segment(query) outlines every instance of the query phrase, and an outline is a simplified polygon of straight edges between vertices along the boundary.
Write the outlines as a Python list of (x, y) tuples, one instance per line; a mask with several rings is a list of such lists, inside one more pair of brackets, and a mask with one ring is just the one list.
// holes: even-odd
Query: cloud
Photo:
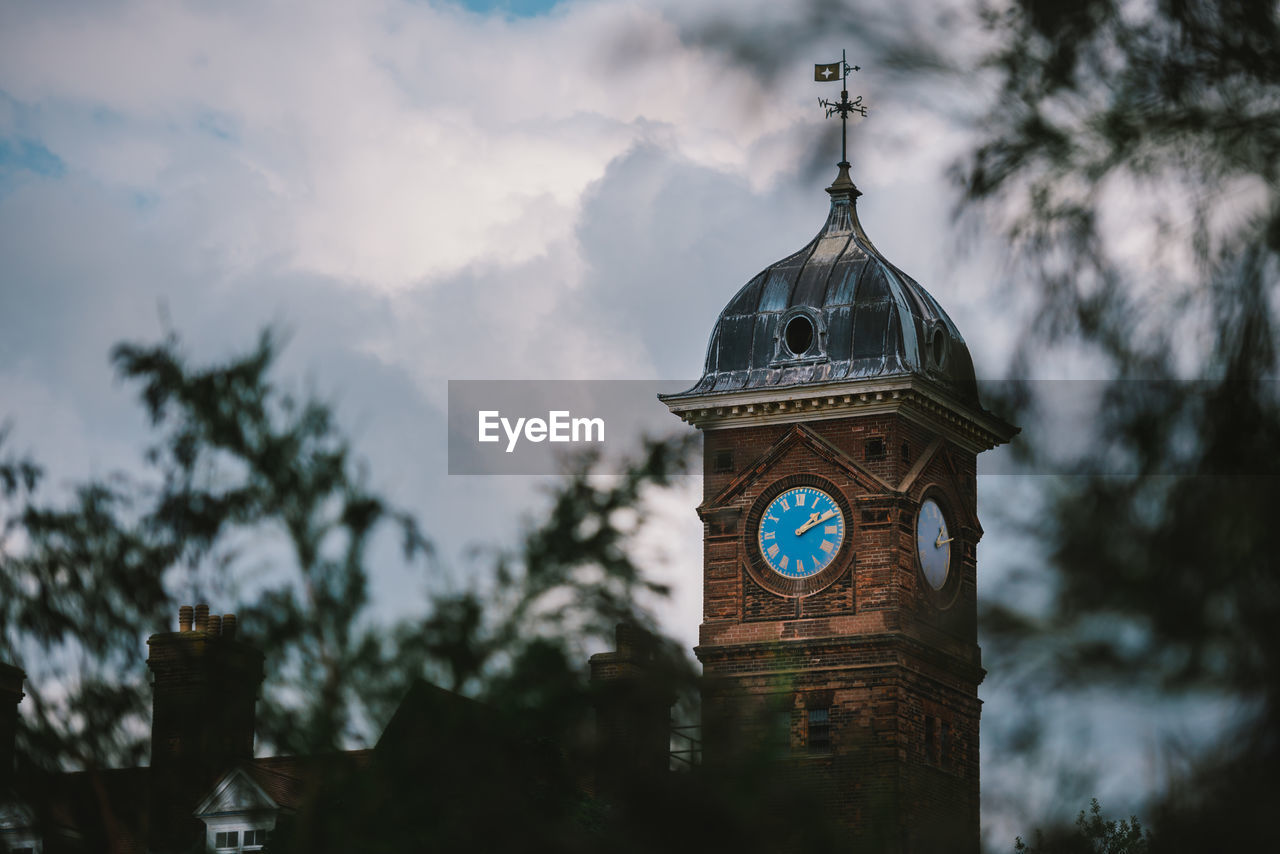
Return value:
[[(349, 281), (360, 287), (389, 291), (434, 285), (474, 263), (520, 265), (540, 255), (546, 245), (571, 239), (583, 193), (613, 159), (660, 125), (685, 156), (709, 165), (741, 164), (752, 139), (785, 123), (785, 117), (744, 123), (739, 116), (755, 89), (746, 74), (728, 71), (710, 54), (681, 48), (678, 31), (655, 10), (628, 3), (570, 5), (550, 16), (515, 20), (474, 15), (455, 7), (397, 3), (310, 2), (206, 6), (137, 1), (86, 5), (74, 13), (40, 4), (11, 6), (0, 39), (0, 78), (9, 97), (26, 106), (48, 149), (71, 170), (165, 206), (193, 193), (215, 192), (223, 175), (257, 177), (234, 211), (238, 220), (278, 237), (270, 244), (294, 268)], [(668, 58), (662, 65), (618, 62), (619, 44), (639, 39)], [(244, 243), (228, 239), (227, 252), (241, 252)], [(269, 249), (260, 246), (250, 261), (264, 261)]]
[[(293, 333), (280, 374), (300, 377), (336, 402), (382, 485), (456, 541), (509, 536), (535, 485), (461, 481), (444, 486), (444, 381), (461, 377), (639, 377), (695, 373), (722, 292), (710, 284), (712, 268), (737, 253), (730, 231), (700, 248), (697, 214), (721, 190), (732, 195), (735, 222), (749, 218), (753, 163), (766, 174), (786, 163), (787, 112), (744, 123), (739, 109), (758, 94), (752, 81), (697, 50), (683, 50), (678, 32), (659, 11), (636, 3), (564, 4), (547, 16), (516, 20), (480, 16), (456, 7), (397, 3), (230, 3), (215, 7), (122, 0), (107, 4), (8, 4), (0, 14), (0, 135), (12, 173), (0, 203), (0, 385), (11, 390), (2, 414), (16, 419), (15, 443), (32, 449), (64, 479), (132, 464), (146, 433), (131, 392), (113, 381), (106, 354), (120, 339), (155, 340), (171, 321), (195, 359), (220, 358), (250, 342), (261, 323), (278, 322)], [(629, 41), (666, 54), (665, 65), (619, 60), (619, 45)], [(482, 524), (460, 510), (459, 495), (494, 508)], [(74, 456), (59, 453), (68, 431), (81, 436)], [(667, 248), (676, 224), (689, 231), (676, 253)], [(704, 283), (688, 307), (678, 305), (694, 279)], [(717, 82), (718, 99), (704, 98), (710, 80)]]
[[(110, 378), (105, 355), (116, 340), (158, 337), (164, 311), (198, 358), (216, 358), (249, 341), (260, 324), (276, 320), (295, 332), (282, 371), (310, 376), (369, 437), (375, 471), (396, 471), (409, 501), (441, 511), (437, 482), (443, 467), (445, 381), (451, 378), (692, 378), (700, 371), (711, 324), (729, 297), (758, 270), (806, 242), (826, 214), (822, 183), (806, 176), (819, 116), (805, 66), (792, 84), (770, 92), (728, 58), (687, 39), (688, 13), (637, 2), (564, 3), (529, 19), (479, 15), (457, 6), (392, 2), (165, 3), (119, 0), (84, 4), (12, 3), (0, 13), (0, 136), (23, 175), (1, 199), (0, 375), (41, 383), (96, 427), (87, 442), (140, 442), (135, 405)], [(37, 412), (23, 412), (18, 429), (39, 448), (50, 432)], [(877, 235), (918, 219), (917, 209), (892, 211)]]
[[(281, 373), (310, 377), (366, 442), (374, 471), (393, 472), (398, 493), (459, 535), (492, 536), (492, 527), (474, 527), (443, 499), (445, 382), (450, 378), (695, 378), (716, 316), (735, 291), (760, 269), (807, 242), (824, 221), (833, 129), (816, 108), (806, 59), (791, 82), (766, 87), (729, 57), (688, 36), (695, 14), (686, 8), (623, 0), (558, 4), (547, 13), (521, 18), (478, 14), (458, 6), (385, 0), (202, 4), (117, 0), (110, 3), (9, 3), (0, 14), (0, 134), (9, 176), (0, 187), (0, 381), (40, 384), (90, 428), (84, 444), (116, 460), (143, 436), (134, 404), (110, 376), (105, 357), (114, 341), (160, 336), (167, 315), (197, 358), (216, 358), (247, 343), (265, 321), (294, 330)], [(938, 139), (954, 131), (904, 109), (884, 111), (873, 133), (853, 139), (866, 224), (888, 254), (950, 304), (959, 284), (937, 249), (915, 241), (924, 217), (946, 227), (932, 176)], [(54, 408), (19, 412), (19, 434), (50, 456)], [(516, 517), (530, 490), (514, 488), (498, 498), (507, 519)]]

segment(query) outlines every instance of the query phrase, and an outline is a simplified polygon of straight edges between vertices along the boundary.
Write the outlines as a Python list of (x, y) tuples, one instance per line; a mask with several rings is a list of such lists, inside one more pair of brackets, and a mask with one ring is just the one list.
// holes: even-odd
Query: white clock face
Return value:
[(921, 505), (916, 524), (916, 542), (920, 565), (926, 580), (933, 589), (940, 590), (944, 585), (948, 577), (951, 552), (952, 535), (948, 531), (946, 521), (939, 506), (931, 499), (926, 499)]

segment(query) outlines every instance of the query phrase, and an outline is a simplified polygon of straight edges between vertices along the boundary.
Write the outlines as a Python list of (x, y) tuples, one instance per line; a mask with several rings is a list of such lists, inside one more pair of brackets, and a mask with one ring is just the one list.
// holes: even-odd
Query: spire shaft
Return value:
[[(841, 100), (843, 106), (848, 104), (848, 96), (847, 81), (849, 70), (845, 49), (842, 49), (842, 56), (841, 63), (843, 72)], [(842, 142), (842, 147), (841, 162), (844, 163), (848, 162), (847, 153), (847, 130), (848, 110), (841, 110)]]

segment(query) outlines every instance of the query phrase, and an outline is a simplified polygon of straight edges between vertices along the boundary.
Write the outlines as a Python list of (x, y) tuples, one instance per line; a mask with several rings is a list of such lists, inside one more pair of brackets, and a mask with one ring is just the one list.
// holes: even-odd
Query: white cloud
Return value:
[[(73, 16), (35, 4), (14, 8), (0, 34), (0, 77), (12, 98), (39, 107), (38, 123), (48, 145), (69, 167), (103, 183), (156, 197), (162, 205), (183, 192), (215, 192), (220, 176), (248, 171), (262, 177), (259, 190), (221, 213), (245, 223), (250, 231), (288, 232), (287, 243), (273, 245), (295, 268), (390, 292), (436, 281), (475, 263), (518, 265), (571, 238), (583, 193), (611, 161), (641, 138), (659, 136), (684, 157), (720, 168), (742, 168), (752, 140), (791, 121), (786, 114), (759, 114), (744, 123), (743, 110), (758, 93), (749, 79), (706, 52), (681, 46), (675, 26), (641, 3), (574, 4), (551, 16), (511, 22), (423, 4), (320, 2), (205, 6), (137, 1), (86, 7)], [(626, 56), (627, 44), (635, 41), (665, 57), (661, 64)]]
[[(769, 92), (719, 52), (687, 38), (688, 8), (624, 1), (561, 4), (551, 15), (512, 20), (477, 15), (449, 6), (379, 0), (201, 4), (121, 0), (83, 5), (11, 3), (0, 12), (0, 126), (38, 140), (67, 166), (64, 179), (38, 181), (0, 200), (1, 244), (7, 259), (0, 299), (9, 308), (0, 325), (41, 366), (39, 379), (83, 401), (82, 423), (93, 423), (89, 405), (111, 406), (123, 437), (133, 403), (106, 378), (105, 355), (112, 341), (159, 335), (158, 304), (163, 303), (199, 358), (245, 346), (261, 323), (278, 319), (297, 331), (284, 370), (320, 370), (320, 389), (346, 389), (352, 418), (389, 446), (370, 455), (409, 482), (404, 495), (435, 509), (443, 439), (444, 380), (451, 378), (640, 378), (696, 375), (715, 314), (758, 269), (802, 245), (822, 225), (826, 202), (819, 183), (804, 187), (795, 178), (821, 123), (806, 59), (787, 84)], [(887, 218), (867, 225), (878, 235), (919, 220), (918, 211), (893, 208), (894, 157), (872, 147)], [(22, 413), (38, 436), (43, 415)], [(0, 344), (0, 380), (9, 370)], [(889, 113), (881, 129), (902, 125)]]

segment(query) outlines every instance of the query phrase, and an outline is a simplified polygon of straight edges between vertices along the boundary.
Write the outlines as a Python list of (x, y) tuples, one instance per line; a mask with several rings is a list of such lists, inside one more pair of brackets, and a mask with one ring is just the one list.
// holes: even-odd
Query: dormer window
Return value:
[(213, 848), (218, 852), (241, 854), (241, 852), (255, 852), (262, 851), (267, 841), (268, 830), (262, 828), (253, 828), (244, 830), (220, 831), (213, 834)]
[[(206, 825), (206, 849), (222, 854), (240, 854), (263, 851), (269, 834), (276, 826), (276, 821), (283, 807), (267, 793), (249, 772), (247, 766), (240, 766), (225, 774), (193, 814)], [(268, 777), (280, 775), (278, 771), (270, 771), (259, 767), (256, 772)]]
[(811, 321), (803, 315), (796, 315), (789, 320), (785, 328), (784, 339), (787, 347), (793, 356), (801, 357), (807, 354), (813, 345), (814, 337), (814, 329)]
[(809, 362), (818, 361), (825, 356), (825, 330), (820, 313), (808, 307), (798, 306), (792, 308), (781, 317), (775, 332), (774, 363)]
[(936, 322), (930, 332), (928, 351), (930, 366), (937, 370), (942, 370), (946, 363), (948, 352), (948, 338), (945, 328), (941, 322)]

